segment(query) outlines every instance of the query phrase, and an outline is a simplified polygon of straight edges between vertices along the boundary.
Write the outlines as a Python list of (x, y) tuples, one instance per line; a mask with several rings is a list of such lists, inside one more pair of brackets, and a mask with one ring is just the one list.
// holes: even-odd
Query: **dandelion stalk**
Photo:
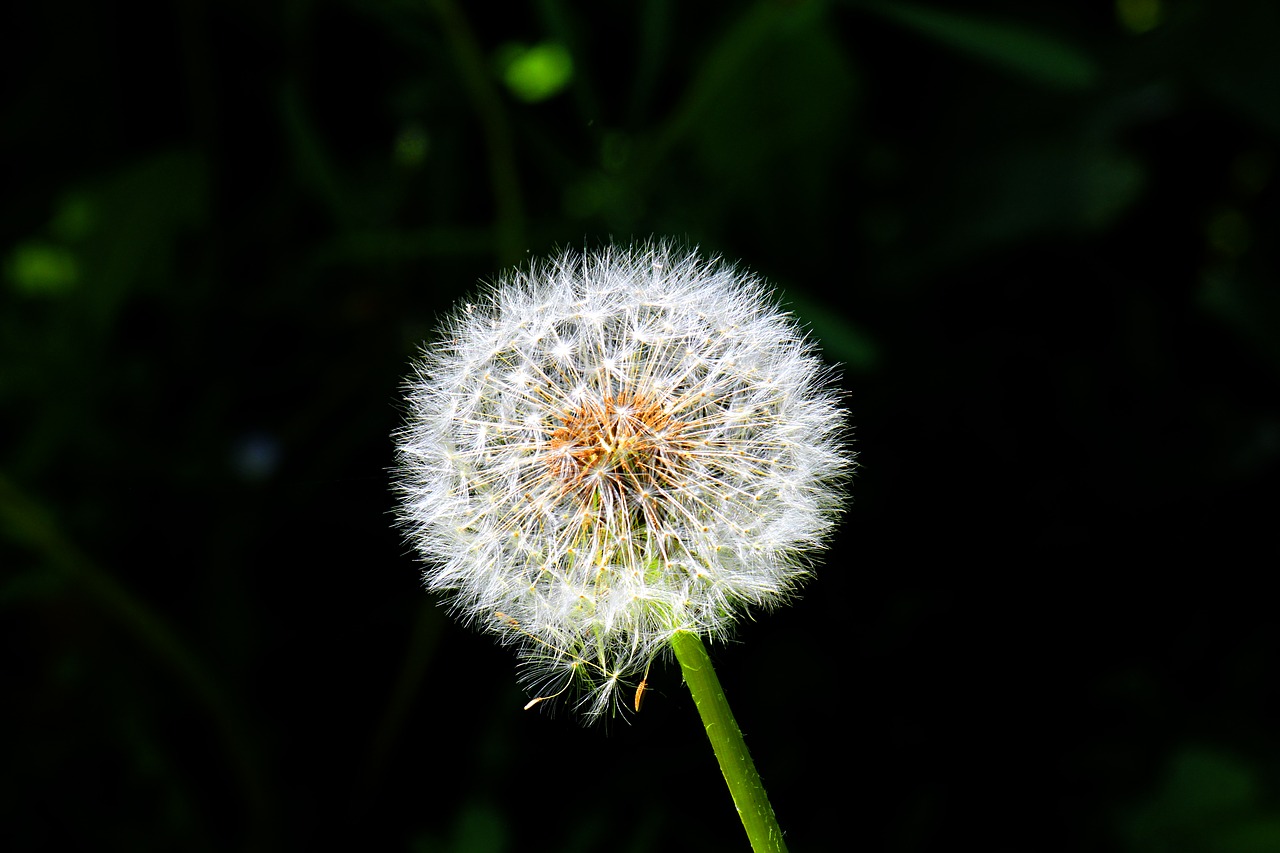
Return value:
[(431, 4), (439, 16), (445, 35), (452, 44), (462, 78), (481, 124), (487, 152), (490, 182), (495, 206), (495, 233), (498, 255), (504, 263), (512, 262), (522, 254), (524, 223), (523, 205), (511, 132), (499, 93), (495, 89), (479, 44), (456, 0), (432, 0)]
[(682, 632), (672, 637), (672, 647), (697, 708), (742, 822), (755, 853), (786, 853), (786, 846), (773, 810), (735, 718), (729, 706), (704, 644), (694, 633)]
[(208, 713), (237, 775), (249, 807), (260, 831), (269, 835), (267, 794), (256, 758), (239, 714), (212, 673), (166, 621), (109, 572), (71, 542), (48, 509), (29, 496), (0, 471), (0, 531), (39, 555), (49, 567), (61, 572), (90, 594), (102, 610), (128, 632), (187, 688)]

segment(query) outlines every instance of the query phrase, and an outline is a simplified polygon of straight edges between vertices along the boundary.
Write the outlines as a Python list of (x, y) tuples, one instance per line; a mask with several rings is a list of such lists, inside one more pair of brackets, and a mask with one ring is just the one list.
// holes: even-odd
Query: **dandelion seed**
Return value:
[(729, 264), (657, 242), (582, 254), (571, 252), (508, 274), (446, 320), (439, 343), (423, 351), (408, 386), (408, 421), (396, 436), (401, 524), (426, 563), (425, 585), (445, 595), (455, 613), (518, 647), (524, 681), (541, 701), (578, 687), (579, 707), (590, 718), (625, 705), (618, 689), (643, 673), (633, 701), (637, 708), (648, 686), (647, 669), (678, 631), (721, 640), (748, 609), (776, 606), (795, 590), (837, 521), (853, 460), (844, 443), (845, 415), (828, 369), (793, 317), (778, 308), (762, 280)]

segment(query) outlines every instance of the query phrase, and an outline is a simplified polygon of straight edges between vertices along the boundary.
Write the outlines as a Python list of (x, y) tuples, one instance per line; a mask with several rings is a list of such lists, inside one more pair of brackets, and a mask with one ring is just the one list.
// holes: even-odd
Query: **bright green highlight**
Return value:
[(786, 853), (786, 846), (771, 805), (703, 643), (697, 635), (681, 631), (672, 638), (672, 646), (698, 710), (738, 812), (755, 853)]
[(520, 99), (529, 102), (538, 102), (554, 96), (567, 86), (573, 76), (573, 61), (569, 52), (561, 43), (549, 41), (529, 47), (511, 46), (506, 49), (503, 65), (503, 80), (507, 87)]
[(36, 241), (29, 241), (16, 247), (10, 256), (6, 271), (9, 279), (17, 291), (28, 294), (55, 295), (67, 292), (73, 288), (79, 279), (79, 269), (74, 254), (64, 247)]

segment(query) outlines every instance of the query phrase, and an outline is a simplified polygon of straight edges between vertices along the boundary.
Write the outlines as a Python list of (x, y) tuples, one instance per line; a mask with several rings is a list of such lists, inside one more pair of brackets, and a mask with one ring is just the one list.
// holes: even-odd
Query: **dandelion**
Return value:
[(444, 595), (457, 615), (518, 647), (524, 679), (535, 694), (527, 708), (572, 692), (588, 719), (630, 705), (639, 712), (654, 659), (670, 650), (679, 662), (754, 850), (785, 851), (782, 834), (701, 639), (724, 639), (745, 612), (778, 605), (794, 592), (837, 521), (853, 460), (843, 440), (845, 415), (830, 372), (794, 318), (779, 308), (762, 279), (730, 264), (661, 242), (580, 254), (571, 252), (508, 274), (448, 317), (439, 343), (423, 351), (408, 387), (408, 422), (396, 436), (402, 525), (426, 562), (425, 585)]
[(579, 254), (571, 251), (506, 275), (445, 321), (441, 341), (422, 352), (408, 387), (408, 421), (396, 437), (402, 524), (426, 563), (425, 585), (445, 596), (456, 615), (518, 647), (523, 679), (540, 700), (569, 694), (589, 719), (640, 701), (650, 664), (682, 633), (721, 640), (748, 610), (775, 606), (794, 592), (837, 520), (852, 459), (843, 442), (845, 416), (829, 370), (794, 318), (778, 308), (763, 280), (728, 263), (658, 242)]

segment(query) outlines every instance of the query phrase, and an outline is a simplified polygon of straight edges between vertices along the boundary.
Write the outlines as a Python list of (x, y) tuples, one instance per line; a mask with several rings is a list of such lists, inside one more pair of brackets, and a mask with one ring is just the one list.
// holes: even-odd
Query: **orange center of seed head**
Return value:
[(620, 511), (626, 508), (640, 508), (647, 514), (653, 511), (649, 501), (674, 486), (681, 467), (680, 459), (688, 451), (688, 441), (681, 435), (686, 425), (675, 419), (660, 405), (640, 394), (623, 391), (616, 395), (586, 402), (563, 417), (563, 425), (553, 431), (550, 442), (551, 452), (549, 460), (553, 473), (563, 484), (565, 491), (573, 493), (586, 505)]

